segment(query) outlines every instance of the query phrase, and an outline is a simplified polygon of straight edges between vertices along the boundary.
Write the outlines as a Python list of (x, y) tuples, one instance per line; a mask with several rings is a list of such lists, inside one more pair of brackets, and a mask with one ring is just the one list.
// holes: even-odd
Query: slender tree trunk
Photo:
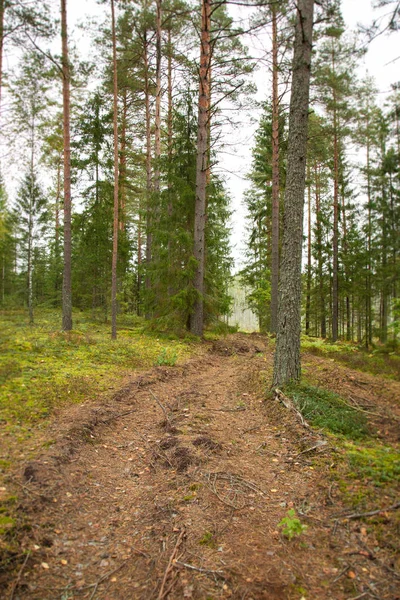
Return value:
[(326, 338), (326, 311), (324, 287), (323, 276), (322, 240), (322, 227), (321, 218), (320, 195), (320, 190), (318, 168), (316, 163), (314, 168), (315, 172), (315, 186), (316, 214), (317, 245), (318, 280), (319, 284), (319, 295), (320, 321), (321, 329), (320, 334), (322, 338)]
[(372, 310), (372, 223), (371, 200), (371, 184), (370, 161), (370, 148), (369, 125), (369, 103), (367, 109), (367, 132), (368, 130), (367, 139), (367, 188), (368, 210), (367, 254), (367, 274), (366, 281), (367, 285), (366, 304), (366, 344), (367, 350), (372, 343), (372, 317), (373, 319)]
[(334, 93), (334, 170), (334, 194), (333, 209), (334, 213), (333, 224), (333, 249), (332, 292), (332, 340), (335, 342), (338, 338), (339, 298), (338, 293), (338, 228), (339, 206), (339, 160), (337, 112), (336, 105), (336, 94)]
[(154, 151), (155, 168), (154, 171), (154, 190), (157, 195), (160, 191), (160, 165), (159, 163), (161, 155), (161, 99), (162, 94), (161, 79), (161, 72), (162, 50), (161, 46), (162, 36), (162, 0), (156, 0), (156, 85), (155, 108), (155, 120)]
[(277, 329), (278, 309), (279, 264), (279, 190), (280, 186), (279, 175), (279, 107), (278, 84), (278, 48), (277, 25), (277, 8), (274, 2), (272, 8), (272, 81), (272, 241), (271, 264), (271, 332), (276, 333)]
[(119, 190), (120, 200), (119, 223), (119, 229), (124, 232), (125, 228), (126, 204), (126, 190), (127, 168), (127, 158), (126, 154), (127, 150), (126, 138), (127, 126), (127, 115), (128, 111), (127, 92), (126, 88), (123, 89), (121, 124), (121, 142), (119, 166)]
[[(146, 133), (146, 275), (145, 286), (148, 293), (151, 288), (151, 280), (150, 271), (152, 260), (152, 227), (153, 225), (151, 201), (152, 191), (152, 169), (151, 138), (151, 121), (150, 98), (150, 83), (149, 72), (148, 49), (147, 33), (145, 31), (143, 45), (144, 43), (144, 81)], [(150, 311), (147, 306), (146, 315), (146, 319), (150, 318)], [(150, 302), (148, 297), (147, 302)]]
[(211, 22), (211, 0), (202, 0), (201, 46), (200, 53), (200, 71), (198, 125), (196, 179), (195, 218), (194, 229), (194, 257), (197, 262), (197, 266), (193, 286), (196, 293), (196, 298), (191, 316), (190, 323), (191, 332), (196, 335), (202, 335), (204, 326), (204, 302), (203, 298), (204, 290), (205, 254), (206, 197), (208, 158), (208, 125), (210, 117), (210, 83), (209, 72), (211, 60), (211, 40), (210, 36)]
[(118, 248), (118, 236), (119, 222), (118, 218), (119, 210), (119, 161), (118, 138), (118, 82), (117, 61), (116, 40), (115, 13), (114, 0), (111, 1), (112, 37), (113, 59), (113, 123), (114, 145), (114, 209), (113, 232), (112, 270), (111, 312), (111, 338), (116, 340), (117, 336), (117, 270)]
[(311, 302), (311, 281), (312, 277), (311, 266), (311, 256), (312, 242), (311, 235), (312, 237), (311, 226), (311, 190), (310, 173), (310, 169), (309, 164), (307, 168), (308, 178), (308, 233), (307, 240), (308, 238), (307, 249), (307, 284), (306, 307), (306, 335), (310, 335), (310, 324)]
[(300, 344), (301, 322), (301, 267), (303, 232), (303, 221), (307, 144), (309, 97), (312, 40), (314, 0), (298, 0), (297, 6), (296, 29), (294, 46), (293, 69), (289, 119), (289, 142), (288, 146), (283, 237), (278, 310), (278, 323), (273, 381), (273, 386), (279, 386), (301, 378)]
[[(168, 100), (167, 123), (167, 137), (168, 159), (168, 168), (169, 172), (168, 177), (168, 215), (170, 220), (172, 221), (173, 213), (173, 201), (172, 176), (173, 144), (173, 118), (172, 75), (172, 51), (171, 28), (170, 26), (168, 29), (168, 47), (167, 51), (168, 55), (167, 72), (167, 96)], [(168, 238), (168, 251), (169, 263), (168, 267), (171, 273), (171, 282), (172, 280), (173, 261), (172, 250), (172, 244), (171, 237)], [(171, 296), (173, 292), (173, 288), (170, 284), (168, 287), (168, 294)]]
[(348, 244), (347, 221), (345, 201), (345, 193), (343, 188), (342, 190), (341, 196), (342, 198), (342, 215), (343, 237), (343, 249), (345, 258), (344, 263), (344, 274), (346, 286), (347, 287), (345, 300), (346, 308), (345, 315), (346, 313), (346, 340), (350, 341), (352, 337), (351, 316), (351, 306), (349, 294), (349, 275), (347, 262), (348, 258)]
[(72, 297), (71, 274), (71, 176), (70, 153), (70, 68), (68, 54), (67, 11), (67, 0), (61, 0), (61, 25), (62, 47), (63, 94), (63, 128), (64, 150), (64, 261), (63, 284), (62, 307), (62, 326), (64, 331), (68, 331), (72, 330)]
[(2, 99), (2, 94), (3, 72), (3, 63), (4, 41), (4, 20), (5, 8), (6, 8), (5, 4), (5, 0), (0, 0), (0, 115), (1, 117)]

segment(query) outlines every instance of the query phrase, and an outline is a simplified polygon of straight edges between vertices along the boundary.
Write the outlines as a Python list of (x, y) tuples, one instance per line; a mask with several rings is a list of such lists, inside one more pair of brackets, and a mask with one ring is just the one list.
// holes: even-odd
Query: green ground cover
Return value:
[(136, 317), (122, 317), (116, 342), (110, 339), (110, 324), (92, 321), (88, 315), (81, 313), (74, 314), (74, 330), (68, 333), (60, 331), (60, 314), (54, 311), (37, 311), (35, 325), (29, 327), (25, 313), (17, 311), (0, 312), (0, 421), (2, 428), (23, 434), (23, 429), (50, 415), (53, 408), (66, 403), (78, 403), (104, 392), (129, 371), (149, 368), (154, 365), (174, 364), (190, 355), (190, 347), (187, 342), (144, 331), (144, 322)]

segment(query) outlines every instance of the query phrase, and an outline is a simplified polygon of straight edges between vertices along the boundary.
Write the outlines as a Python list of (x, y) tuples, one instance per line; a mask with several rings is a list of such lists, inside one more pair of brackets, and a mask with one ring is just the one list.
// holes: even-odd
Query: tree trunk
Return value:
[(200, 72), (199, 95), (197, 152), (196, 175), (195, 219), (194, 228), (194, 257), (197, 263), (193, 286), (196, 293), (196, 297), (190, 321), (191, 332), (196, 335), (202, 335), (204, 326), (204, 300), (205, 240), (206, 208), (206, 191), (208, 160), (208, 125), (210, 117), (210, 83), (209, 72), (211, 60), (211, 41), (210, 37), (211, 19), (211, 0), (202, 0), (201, 46), (200, 51)]
[(123, 92), (122, 106), (121, 127), (121, 143), (119, 165), (119, 192), (120, 200), (119, 223), (119, 229), (124, 232), (125, 229), (126, 207), (126, 191), (127, 169), (126, 142), (127, 120), (128, 107), (127, 96), (127, 91), (124, 87)]
[(0, 117), (1, 115), (2, 89), (3, 77), (3, 62), (4, 40), (4, 22), (5, 4), (5, 0), (0, 0)]
[(311, 302), (311, 282), (312, 278), (311, 265), (311, 251), (312, 247), (311, 230), (311, 189), (310, 174), (310, 170), (309, 165), (307, 170), (308, 176), (308, 216), (307, 257), (307, 284), (306, 307), (306, 335), (310, 335), (310, 324)]
[(337, 110), (336, 105), (336, 95), (334, 91), (334, 121), (333, 125), (334, 129), (334, 196), (333, 209), (334, 213), (333, 226), (333, 263), (332, 296), (332, 341), (335, 342), (338, 338), (339, 299), (338, 292), (338, 228), (339, 206), (339, 159), (338, 136)]
[(321, 220), (320, 193), (318, 167), (316, 163), (314, 168), (315, 172), (315, 186), (316, 214), (317, 245), (318, 280), (319, 284), (319, 297), (320, 319), (320, 323), (321, 329), (320, 334), (322, 338), (326, 338), (326, 315), (325, 298), (323, 278), (322, 240), (322, 227)]
[(278, 309), (279, 264), (279, 189), (280, 185), (279, 176), (279, 107), (278, 84), (278, 49), (277, 26), (277, 9), (275, 4), (272, 4), (272, 76), (273, 80), (272, 89), (272, 237), (271, 270), (271, 332), (276, 333), (277, 329)]
[(280, 276), (278, 312), (278, 323), (273, 381), (273, 386), (280, 386), (293, 380), (298, 381), (301, 376), (300, 345), (301, 321), (301, 260), (302, 256), (304, 200), (306, 165), (308, 121), (310, 75), (314, 0), (299, 0), (297, 5), (296, 29), (294, 46), (293, 67), (289, 122), (289, 138), (287, 160), (287, 171), (282, 252)]
[(161, 44), (162, 26), (161, 22), (162, 18), (162, 0), (156, 0), (156, 85), (155, 108), (155, 123), (154, 156), (155, 161), (154, 180), (154, 190), (157, 195), (160, 191), (160, 165), (159, 163), (161, 155), (161, 98), (162, 94), (161, 81), (161, 66), (162, 52)]
[[(144, 81), (145, 87), (144, 91), (145, 97), (146, 142), (146, 226), (146, 275), (145, 286), (148, 291), (151, 289), (151, 283), (150, 270), (152, 259), (152, 210), (151, 206), (152, 184), (151, 161), (152, 163), (151, 146), (151, 122), (150, 99), (149, 63), (148, 60), (148, 47), (147, 34), (145, 33), (143, 42), (144, 46)], [(150, 312), (147, 307), (146, 314), (146, 319), (150, 318)]]
[(61, 19), (62, 53), (63, 89), (63, 129), (64, 151), (64, 262), (63, 283), (62, 306), (62, 326), (64, 331), (68, 331), (72, 330), (72, 298), (71, 275), (71, 177), (70, 154), (70, 68), (68, 54), (67, 19), (67, 0), (61, 0)]
[(119, 206), (119, 162), (118, 139), (118, 83), (117, 62), (116, 41), (115, 18), (115, 13), (114, 0), (111, 0), (112, 36), (113, 62), (113, 123), (114, 145), (114, 209), (113, 232), (112, 270), (111, 312), (111, 335), (112, 339), (116, 339), (117, 335), (117, 327), (116, 323), (117, 317), (117, 269), (118, 247), (118, 234), (119, 224), (118, 220)]

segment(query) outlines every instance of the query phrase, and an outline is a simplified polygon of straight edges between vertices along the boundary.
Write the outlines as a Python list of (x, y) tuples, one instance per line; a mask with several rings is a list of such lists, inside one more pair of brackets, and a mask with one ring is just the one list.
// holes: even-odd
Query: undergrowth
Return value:
[(383, 376), (400, 381), (400, 355), (397, 348), (392, 345), (382, 346), (377, 346), (371, 350), (367, 350), (363, 347), (358, 346), (353, 342), (338, 341), (334, 343), (328, 341), (321, 338), (313, 338), (306, 336), (302, 336), (301, 345), (303, 350), (319, 356), (326, 357), (330, 356), (352, 368), (375, 375)]
[(364, 414), (356, 410), (338, 395), (325, 389), (313, 386), (306, 383), (288, 386), (285, 391), (292, 399), (306, 420), (316, 427), (324, 429), (335, 434), (340, 434), (351, 439), (358, 439), (363, 438), (369, 434), (367, 420)]

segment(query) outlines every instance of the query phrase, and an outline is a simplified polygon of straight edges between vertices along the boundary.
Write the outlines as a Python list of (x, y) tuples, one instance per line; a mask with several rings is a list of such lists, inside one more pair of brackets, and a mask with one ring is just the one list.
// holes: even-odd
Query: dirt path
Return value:
[[(362, 551), (363, 534), (358, 523), (336, 521), (331, 518), (344, 509), (328, 476), (333, 459), (323, 446), (318, 469), (313, 466), (309, 452), (301, 453), (319, 439), (302, 427), (293, 415), (275, 401), (264, 402), (261, 376), (271, 370), (272, 356), (261, 337), (237, 336), (215, 344), (211, 351), (181, 367), (156, 369), (133, 380), (106, 404), (77, 406), (56, 420), (48, 434), (56, 443), (36, 461), (25, 466), (19, 485), (23, 498), (20, 509), (30, 526), (23, 536), (22, 548), (30, 552), (16, 570), (17, 577), (6, 585), (5, 599), (60, 600), (87, 598), (91, 600), (222, 599), (299, 599), (396, 598), (390, 574), (379, 561)], [(282, 536), (277, 525), (291, 507), (295, 507), (308, 530), (291, 542)], [(368, 584), (372, 595), (361, 592)]]

